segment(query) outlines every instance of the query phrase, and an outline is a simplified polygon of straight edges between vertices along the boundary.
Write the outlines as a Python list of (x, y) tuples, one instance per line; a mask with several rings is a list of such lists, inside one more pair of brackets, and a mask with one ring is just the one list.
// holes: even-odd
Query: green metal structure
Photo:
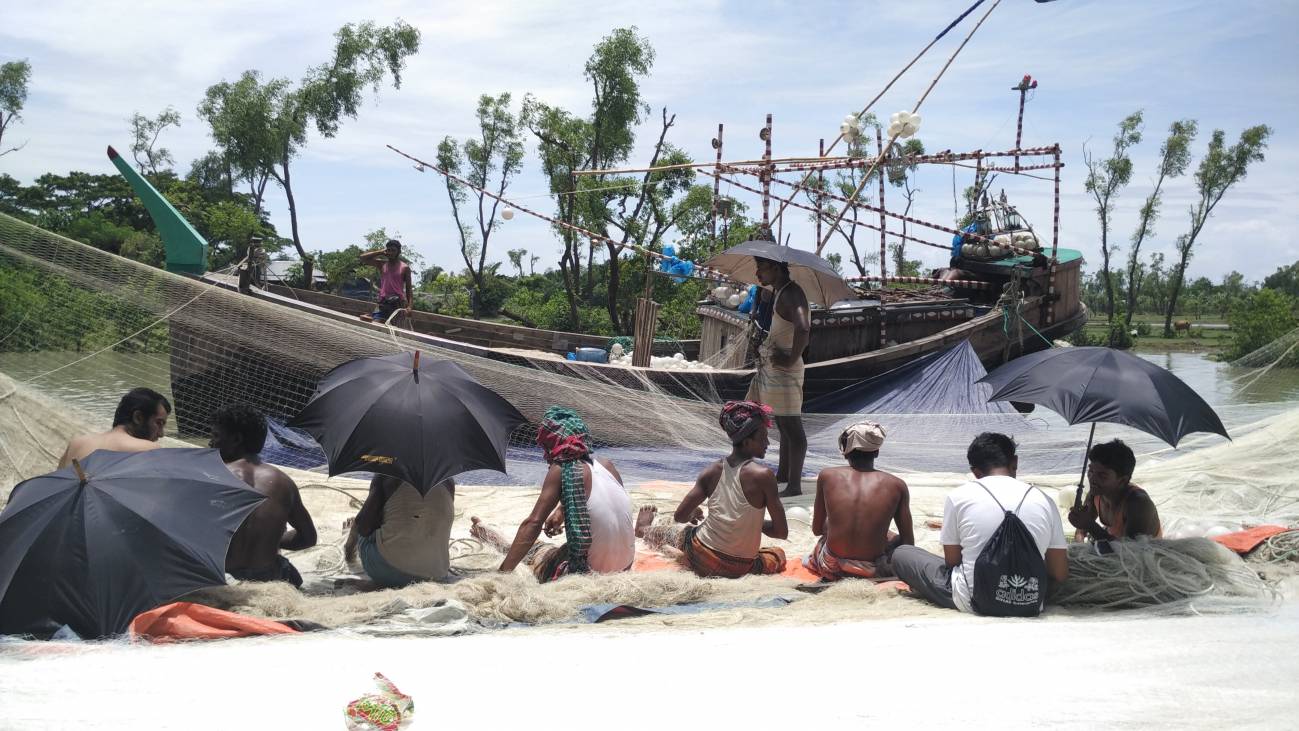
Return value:
[(149, 212), (165, 245), (167, 271), (175, 273), (197, 275), (205, 274), (207, 267), (207, 242), (180, 213), (148, 181), (117, 153), (110, 145), (107, 149), (108, 157), (130, 184)]

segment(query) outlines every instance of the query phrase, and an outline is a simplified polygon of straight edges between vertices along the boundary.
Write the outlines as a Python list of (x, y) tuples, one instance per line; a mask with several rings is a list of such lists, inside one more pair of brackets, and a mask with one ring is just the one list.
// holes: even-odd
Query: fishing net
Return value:
[[(169, 444), (205, 442), (205, 414), (229, 401), (249, 401), (281, 421), (305, 404), (321, 374), (351, 358), (420, 350), (428, 357), (451, 359), (535, 420), (552, 403), (576, 408), (590, 425), (600, 452), (615, 461), (637, 500), (670, 512), (681, 492), (655, 489), (658, 480), (685, 483), (728, 448), (715, 420), (721, 397), (705, 378), (652, 381), (635, 368), (576, 371), (560, 360), (498, 354), (491, 358), (466, 352), (451, 341), (414, 343), (385, 327), (361, 327), (341, 317), (303, 312), (129, 261), (0, 215), (0, 275), (19, 286), (0, 286), (0, 499), (19, 480), (49, 471), (72, 434), (104, 429), (122, 392), (143, 385), (173, 397), (178, 412), (170, 427)], [(1175, 450), (1131, 429), (1100, 424), (1097, 440), (1121, 436), (1138, 452), (1137, 481), (1154, 496), (1169, 534), (1201, 535), (1212, 527), (1236, 528), (1260, 522), (1299, 524), (1299, 451), (1291, 448), (1299, 434), (1299, 416), (1287, 386), (1264, 386), (1260, 378), (1284, 378), (1290, 345), (1283, 340), (1270, 350), (1275, 360), (1214, 366), (1206, 384), (1191, 384), (1213, 402), (1235, 441), (1194, 434)], [(1078, 480), (1086, 431), (1040, 411), (1035, 414), (958, 414), (804, 415), (809, 437), (808, 473), (842, 461), (834, 444), (842, 426), (865, 417), (882, 422), (889, 433), (879, 464), (902, 475), (910, 483), (919, 544), (938, 551), (937, 531), (921, 525), (941, 517), (943, 496), (965, 478), (964, 448), (976, 433), (991, 430), (1012, 434), (1020, 444), (1021, 473), (1068, 501)], [(468, 511), (476, 511), (508, 530), (526, 515), (536, 492), (509, 489), (463, 492), (457, 499), (455, 566), (465, 579), (452, 587), (414, 587), (397, 593), (415, 607), (457, 598), (479, 617), (499, 621), (556, 621), (584, 603), (668, 604), (685, 601), (734, 601), (789, 591), (793, 582), (775, 578), (713, 583), (686, 575), (587, 577), (540, 587), (526, 577), (498, 577), (492, 572), (501, 557), (468, 539)], [(1151, 581), (1153, 567), (1173, 573), (1155, 580), (1157, 601), (1219, 596), (1245, 601), (1239, 572), (1207, 553), (1184, 550), (1173, 540), (1116, 565), (1077, 556), (1092, 594), (1067, 594), (1076, 605), (1136, 606), (1146, 594), (1114, 604), (1126, 583)], [(292, 433), (276, 429), (279, 465), (316, 470), (293, 473), (322, 529), (321, 546), (294, 557), (308, 573), (341, 573), (341, 520), (354, 514), (366, 482), (325, 478), (311, 444), (299, 444)], [(303, 597), (293, 606), (276, 603), (294, 598), (271, 587), (248, 587), (214, 603), (271, 617), (293, 613), (334, 626), (383, 614), (382, 597)], [(837, 587), (829, 593), (797, 603), (788, 616), (852, 617), (865, 602), (882, 615), (915, 613), (921, 605), (905, 598)], [(508, 473), (462, 474), (461, 483), (536, 485), (546, 466), (525, 427), (514, 435), (508, 454)], [(807, 526), (810, 495), (792, 503), (789, 555), (804, 555), (815, 542)], [(1199, 594), (1208, 576), (1214, 589)], [(1290, 555), (1279, 540), (1277, 556)]]

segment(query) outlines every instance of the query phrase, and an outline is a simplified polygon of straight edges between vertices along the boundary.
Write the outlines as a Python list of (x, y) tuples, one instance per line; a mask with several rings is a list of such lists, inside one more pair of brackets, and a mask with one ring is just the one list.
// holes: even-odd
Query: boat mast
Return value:
[(762, 216), (761, 237), (767, 240), (774, 240), (770, 224), (770, 185), (773, 165), (771, 159), (772, 114), (768, 113), (766, 117), (766, 125), (760, 130), (759, 137), (765, 142), (762, 166), (760, 175), (762, 186)]
[(712, 145), (716, 152), (716, 162), (713, 169), (714, 187), (712, 202), (711, 225), (711, 235), (714, 246), (717, 242), (717, 223), (720, 188), (720, 164), (722, 160), (723, 136), (723, 124), (719, 122), (717, 135), (712, 141)]

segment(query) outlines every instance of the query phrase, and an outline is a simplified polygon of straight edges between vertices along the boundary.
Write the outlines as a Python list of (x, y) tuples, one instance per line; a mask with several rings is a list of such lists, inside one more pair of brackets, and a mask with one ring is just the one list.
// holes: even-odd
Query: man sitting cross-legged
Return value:
[[(780, 574), (787, 564), (784, 551), (777, 547), (761, 547), (762, 535), (782, 540), (789, 534), (785, 514), (779, 498), (774, 474), (766, 467), (753, 462), (767, 453), (771, 409), (764, 405), (749, 401), (731, 401), (724, 406), (719, 421), (733, 443), (730, 455), (706, 467), (675, 511), (675, 523), (690, 523), (687, 527), (649, 525), (655, 512), (653, 507), (641, 508), (636, 535), (655, 548), (666, 546), (681, 549), (684, 561), (698, 576), (736, 578), (750, 574)], [(700, 508), (707, 501), (707, 517), (702, 517)]]
[[(818, 478), (812, 525), (813, 534), (821, 537), (816, 546), (802, 563), (806, 568), (826, 580), (834, 581), (844, 577), (874, 578), (894, 576), (890, 556), (899, 545), (914, 545), (913, 527), (909, 504), (909, 492), (905, 482), (894, 475), (876, 469), (874, 464), (885, 437), (884, 429), (874, 422), (862, 422), (846, 428), (839, 437), (839, 447), (850, 465), (823, 469)], [(896, 522), (898, 533), (893, 535), (888, 529), (891, 521)]]

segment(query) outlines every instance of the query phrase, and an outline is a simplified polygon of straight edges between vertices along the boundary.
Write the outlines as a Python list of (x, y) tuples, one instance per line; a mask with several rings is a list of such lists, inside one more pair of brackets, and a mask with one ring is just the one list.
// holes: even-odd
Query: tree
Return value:
[(1168, 136), (1161, 147), (1157, 178), (1154, 187), (1141, 208), (1138, 226), (1132, 238), (1132, 244), (1128, 262), (1127, 306), (1125, 312), (1124, 328), (1129, 329), (1143, 281), (1139, 256), (1143, 241), (1154, 233), (1154, 223), (1159, 214), (1163, 184), (1166, 179), (1178, 177), (1186, 172), (1191, 159), (1190, 146), (1197, 133), (1197, 124), (1195, 120), (1180, 120), (1172, 123)]
[[(908, 221), (904, 218), (901, 222), (901, 236), (897, 242), (890, 247), (893, 257), (893, 273), (899, 276), (913, 276), (919, 274), (919, 262), (906, 259), (906, 250)], [(902, 216), (909, 216), (917, 190), (914, 175), (918, 166), (914, 164), (898, 164), (890, 166), (890, 182), (900, 175), (901, 186), (906, 202)], [(902, 143), (895, 143), (894, 147), (898, 155), (905, 157), (920, 156), (926, 154), (923, 142), (913, 136)]]
[[(906, 156), (924, 154), (923, 142), (915, 138), (902, 142), (894, 142), (889, 151), (889, 162), (871, 172), (865, 183), (876, 180), (882, 174), (891, 186), (903, 188), (909, 213), (916, 190), (912, 176), (917, 166), (895, 161)], [(824, 181), (820, 178), (809, 180), (807, 197), (814, 205), (820, 202), (822, 220), (831, 224), (838, 216), (838, 207), (828, 202), (822, 192), (830, 192), (844, 198), (851, 198), (862, 182), (868, 168), (858, 165), (838, 172), (832, 181)], [(863, 254), (858, 247), (858, 232), (863, 229), (859, 206), (852, 204), (848, 213), (836, 225), (834, 231), (849, 247), (852, 262), (861, 276), (868, 276), (867, 265), (879, 262), (879, 254), (873, 250)], [(848, 156), (860, 159), (872, 159), (879, 153), (869, 140), (870, 135), (864, 133), (848, 143)], [(895, 275), (907, 267), (902, 263), (905, 259), (906, 225), (904, 221), (902, 228), (902, 239), (894, 244)], [(880, 124), (874, 114), (867, 114), (859, 120), (863, 130), (879, 130)], [(875, 213), (867, 213), (866, 218), (874, 219)], [(813, 213), (809, 218), (815, 222), (817, 214)], [(870, 246), (869, 240), (861, 246)]]
[(7, 149), (3, 147), (4, 134), (14, 122), (21, 121), (21, 113), (27, 97), (31, 70), (30, 63), (25, 60), (6, 62), (0, 66), (0, 157), (25, 147), (26, 142)]
[(179, 113), (173, 108), (169, 106), (155, 118), (148, 118), (137, 111), (130, 119), (133, 140), (131, 147), (131, 151), (138, 168), (142, 174), (156, 175), (163, 168), (169, 168), (175, 161), (169, 150), (156, 146), (160, 135), (166, 128), (174, 126), (179, 128), (181, 119)]
[(1233, 310), (1230, 320), (1232, 344), (1226, 359), (1235, 360), (1271, 343), (1293, 330), (1296, 324), (1294, 299), (1288, 295), (1272, 289), (1265, 288), (1252, 293), (1242, 301), (1241, 305)]
[(507, 255), (511, 264), (517, 271), (518, 277), (522, 278), (524, 276), (523, 267), (523, 258), (527, 253), (526, 249), (518, 248), (520, 249), (512, 249), (507, 251)]
[[(650, 108), (641, 101), (640, 79), (648, 74), (654, 62), (654, 48), (632, 28), (617, 28), (597, 44), (584, 67), (584, 75), (592, 87), (591, 116), (584, 118), (530, 97), (524, 98), (523, 121), (538, 139), (542, 166), (557, 200), (557, 219), (565, 223), (582, 226), (607, 237), (610, 225), (619, 225), (613, 207), (625, 212), (629, 200), (637, 199), (634, 207), (642, 212), (651, 178), (647, 173), (636, 192), (619, 189), (611, 190), (609, 181), (593, 177), (573, 178), (572, 170), (607, 168), (627, 160), (634, 146), (636, 128)], [(565, 249), (559, 263), (569, 301), (570, 327), (579, 326), (578, 307), (583, 240), (571, 230), (561, 226), (558, 232)], [(620, 269), (618, 243), (606, 243), (610, 259), (606, 308), (616, 330), (620, 330), (617, 309)], [(595, 241), (587, 243), (588, 271), (593, 262)], [(666, 150), (662, 134), (653, 159), (657, 160)], [(635, 228), (624, 228), (624, 244), (635, 232)], [(629, 225), (639, 218), (639, 213), (621, 220)], [(587, 297), (593, 288), (593, 280), (588, 275)], [(672, 124), (664, 112), (664, 132)]]
[[(502, 93), (496, 97), (481, 95), (476, 114), (479, 125), (479, 137), (465, 140), (462, 146), (449, 136), (444, 138), (438, 148), (437, 164), (447, 171), (468, 179), (475, 189), (471, 189), (445, 176), (447, 192), (458, 231), (461, 254), (474, 285), (471, 301), (474, 315), (480, 317), (487, 270), (487, 255), (490, 238), (502, 223), (497, 218), (500, 199), (488, 195), (486, 190), (493, 187), (496, 197), (504, 195), (513, 177), (521, 170), (524, 154), (523, 125), (511, 109), (511, 94)], [(476, 231), (463, 220), (463, 210), (470, 202), (471, 193), (476, 202), (474, 214)]]
[(541, 257), (536, 255), (529, 255), (529, 271), (530, 275), (535, 275), (535, 263), (541, 259)]
[(314, 125), (317, 132), (328, 139), (337, 135), (343, 116), (356, 118), (367, 87), (377, 93), (389, 74), (394, 88), (399, 88), (406, 58), (418, 51), (420, 31), (399, 20), (389, 27), (378, 27), (372, 22), (345, 25), (336, 32), (333, 60), (310, 69), (296, 88), (285, 78), (272, 79), (263, 84), (257, 71), (247, 70), (236, 83), (223, 82), (209, 87), (198, 112), (210, 123), (213, 139), (223, 151), (240, 180), (247, 180), (259, 207), (268, 177), (274, 180), (285, 193), (290, 219), (292, 242), (303, 263), (303, 281), (311, 286), (314, 262), (302, 245), (298, 221), (298, 208), (292, 187), (291, 164), (307, 140), (309, 126)]
[(1113, 282), (1110, 261), (1117, 247), (1111, 247), (1108, 240), (1111, 225), (1110, 220), (1118, 192), (1129, 183), (1132, 173), (1132, 162), (1129, 156), (1129, 149), (1141, 141), (1142, 111), (1137, 111), (1122, 120), (1113, 141), (1113, 152), (1107, 160), (1096, 160), (1084, 145), (1084, 160), (1088, 172), (1085, 182), (1085, 189), (1096, 201), (1096, 211), (1100, 220), (1102, 264), (1100, 275), (1105, 286), (1107, 320), (1112, 326), (1115, 316), (1115, 290)]
[(1216, 206), (1231, 186), (1245, 178), (1250, 163), (1264, 160), (1263, 153), (1272, 130), (1267, 125), (1256, 125), (1243, 131), (1238, 142), (1229, 148), (1225, 147), (1225, 133), (1221, 130), (1214, 130), (1208, 149), (1195, 174), (1198, 199), (1189, 211), (1190, 229), (1177, 239), (1179, 262), (1171, 272), (1172, 285), (1164, 330), (1165, 337), (1173, 336), (1172, 321), (1188, 263), (1195, 243)]
[(1287, 266), (1278, 268), (1275, 272), (1264, 279), (1263, 287), (1279, 291), (1293, 297), (1299, 297), (1299, 262)]

